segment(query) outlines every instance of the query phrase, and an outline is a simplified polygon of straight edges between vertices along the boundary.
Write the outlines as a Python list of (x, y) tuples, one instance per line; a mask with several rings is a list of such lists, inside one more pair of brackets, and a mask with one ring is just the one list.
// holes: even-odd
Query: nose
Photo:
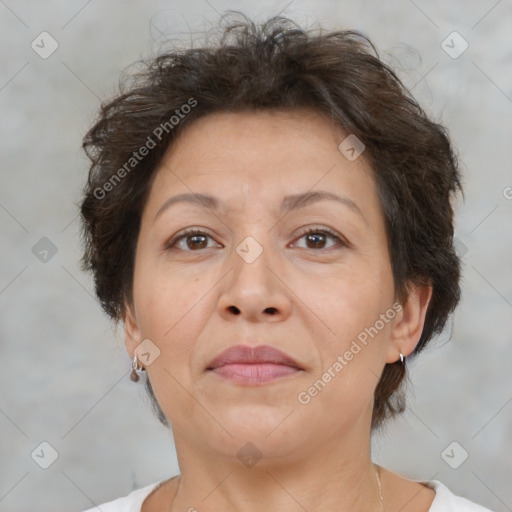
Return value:
[(277, 263), (277, 258), (270, 258), (270, 249), (264, 249), (260, 255), (253, 261), (245, 259), (235, 251), (229, 262), (232, 269), (223, 281), (223, 288), (218, 301), (218, 310), (220, 315), (228, 321), (271, 322), (280, 322), (286, 320), (291, 313), (292, 307), (291, 297), (293, 293), (287, 285), (282, 265)]

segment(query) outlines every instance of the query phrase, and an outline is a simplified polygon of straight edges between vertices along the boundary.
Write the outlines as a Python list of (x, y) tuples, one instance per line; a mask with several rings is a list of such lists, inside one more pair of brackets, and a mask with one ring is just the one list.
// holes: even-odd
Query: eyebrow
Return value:
[[(339, 196), (331, 192), (325, 191), (310, 191), (308, 192), (287, 196), (283, 198), (280, 208), (281, 214), (286, 214), (291, 211), (303, 208), (317, 202), (324, 200), (329, 200), (338, 202), (350, 208), (351, 210), (360, 215), (365, 222), (367, 221), (359, 207), (350, 198), (343, 196)], [(153, 223), (166, 210), (173, 205), (184, 202), (200, 206), (216, 211), (220, 210), (223, 205), (220, 200), (210, 195), (199, 193), (187, 193), (170, 197), (164, 202), (156, 214)]]

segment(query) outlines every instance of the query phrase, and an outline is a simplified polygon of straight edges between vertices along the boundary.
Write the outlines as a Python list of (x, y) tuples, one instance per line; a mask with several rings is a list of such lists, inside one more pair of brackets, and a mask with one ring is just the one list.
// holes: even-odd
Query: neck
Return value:
[(291, 454), (272, 456), (264, 454), (252, 467), (245, 467), (236, 456), (228, 457), (217, 452), (208, 454), (204, 449), (198, 451), (196, 443), (188, 443), (185, 438), (177, 439), (175, 434), (176, 447), (181, 470), (178, 488), (172, 504), (172, 512), (179, 510), (207, 509), (212, 510), (258, 512), (262, 510), (292, 512), (331, 510), (346, 512), (357, 510), (372, 512), (382, 511), (376, 467), (371, 461), (370, 443), (364, 443), (361, 437), (340, 442), (339, 436), (333, 436), (332, 443), (323, 439), (320, 443), (297, 449)]

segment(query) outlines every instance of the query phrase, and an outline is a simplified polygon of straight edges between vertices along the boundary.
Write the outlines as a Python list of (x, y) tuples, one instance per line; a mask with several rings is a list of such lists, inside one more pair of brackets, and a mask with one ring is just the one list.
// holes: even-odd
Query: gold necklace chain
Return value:
[(376, 467), (376, 473), (378, 485), (379, 494), (380, 504), (381, 510), (384, 511), (384, 500), (382, 492), (382, 487), (380, 473), (379, 469), (380, 469), (377, 465)]

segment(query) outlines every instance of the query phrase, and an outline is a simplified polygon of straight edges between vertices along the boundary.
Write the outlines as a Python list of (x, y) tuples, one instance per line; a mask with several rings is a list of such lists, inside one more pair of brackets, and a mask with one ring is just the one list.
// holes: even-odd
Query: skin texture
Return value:
[[(126, 345), (130, 358), (141, 341), (148, 338), (161, 352), (146, 368), (158, 401), (172, 425), (181, 475), (162, 486), (145, 501), (143, 511), (169, 509), (176, 510), (227, 511), (380, 510), (377, 482), (370, 452), (370, 428), (374, 391), (385, 364), (412, 352), (420, 337), (432, 288), (417, 286), (401, 309), (306, 406), (298, 401), (298, 393), (305, 391), (348, 350), (358, 334), (374, 324), (396, 302), (384, 222), (373, 178), (363, 155), (351, 162), (337, 148), (347, 135), (317, 112), (305, 110), (289, 112), (216, 113), (200, 119), (186, 128), (168, 150), (155, 177), (143, 214), (136, 252), (133, 299), (124, 318)], [(209, 362), (223, 350), (238, 343), (271, 345), (291, 355), (304, 370), (262, 386), (237, 385), (205, 370)], [(386, 508), (394, 504), (399, 508), (416, 494), (411, 511), (428, 510), (435, 492), (383, 469), (382, 485)], [(334, 201), (323, 200), (284, 214), (278, 208), (284, 196), (322, 190), (352, 199), (359, 211)], [(169, 197), (184, 193), (202, 193), (216, 196), (224, 206), (218, 210), (180, 202), (156, 214)], [(248, 235), (254, 238), (264, 252), (249, 264), (235, 250)], [(245, 466), (236, 455), (247, 442), (255, 446), (262, 457), (251, 467)], [(205, 234), (181, 239), (171, 248), (169, 243), (189, 227)], [(333, 230), (344, 243), (317, 232), (326, 228)], [(319, 238), (311, 240), (303, 233), (313, 227)]]

